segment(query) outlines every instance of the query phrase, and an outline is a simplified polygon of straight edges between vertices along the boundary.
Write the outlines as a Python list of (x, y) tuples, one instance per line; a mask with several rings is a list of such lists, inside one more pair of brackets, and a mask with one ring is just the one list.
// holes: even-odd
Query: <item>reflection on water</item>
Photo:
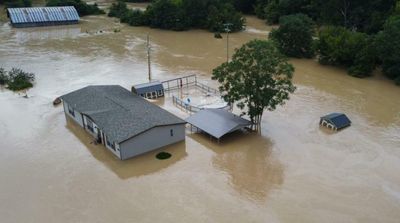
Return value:
[(29, 28), (18, 30), (18, 32), (16, 32), (16, 38), (19, 43), (26, 43), (24, 42), (35, 40), (33, 41), (41, 40), (60, 39), (69, 38), (73, 38), (78, 37), (81, 33), (81, 28), (79, 27), (73, 27), (69, 28), (67, 25), (66, 27), (60, 28), (56, 28), (40, 27), (34, 30), (33, 30)]
[(255, 201), (264, 202), (267, 198), (268, 194), (272, 189), (277, 188), (284, 183), (284, 168), (272, 151), (272, 142), (268, 139), (256, 133), (245, 133), (238, 131), (223, 137), (219, 143), (204, 134), (193, 133), (189, 136), (215, 153), (211, 161), (215, 167), (228, 174), (230, 183), (235, 190), (239, 192), (243, 196)]
[[(105, 165), (122, 179), (127, 179), (133, 177), (137, 177), (152, 174), (170, 166), (187, 156), (185, 142), (181, 142), (173, 145), (168, 146), (152, 152), (147, 153), (129, 160), (122, 161), (117, 158), (101, 144), (95, 144), (93, 138), (81, 127), (68, 118), (66, 127), (84, 144), (93, 156), (96, 159)], [(164, 160), (159, 160), (154, 157), (159, 151), (165, 151), (173, 155), (171, 158)]]

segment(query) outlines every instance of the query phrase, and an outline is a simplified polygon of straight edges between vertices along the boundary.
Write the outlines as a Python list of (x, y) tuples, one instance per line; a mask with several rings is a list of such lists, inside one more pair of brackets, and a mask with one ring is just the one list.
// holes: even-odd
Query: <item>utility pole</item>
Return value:
[(227, 55), (227, 62), (229, 62), (229, 32), (231, 31), (230, 26), (234, 24), (230, 23), (226, 23), (224, 24), (223, 24), (225, 28), (224, 29), (227, 34), (227, 41), (226, 45)]
[(148, 77), (150, 83), (151, 81), (151, 65), (150, 50), (151, 50), (150, 43), (149, 34), (147, 34), (147, 51), (148, 67)]

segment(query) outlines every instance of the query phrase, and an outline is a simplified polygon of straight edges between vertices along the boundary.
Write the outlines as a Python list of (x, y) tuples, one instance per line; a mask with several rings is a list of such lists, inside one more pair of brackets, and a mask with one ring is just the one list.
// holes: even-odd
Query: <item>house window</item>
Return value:
[(90, 119), (86, 118), (87, 123), (87, 127), (90, 131), (94, 133), (94, 125), (92, 121)]
[(163, 91), (162, 90), (158, 90), (158, 96), (163, 96)]
[(114, 144), (110, 142), (109, 141), (107, 137), (106, 143), (107, 141), (107, 145), (115, 151), (116, 151), (115, 148)]
[(68, 106), (68, 110), (69, 114), (73, 116), (74, 117), (75, 117), (75, 113), (73, 108), (69, 105)]
[(170, 136), (174, 136), (174, 134), (173, 129), (170, 129)]

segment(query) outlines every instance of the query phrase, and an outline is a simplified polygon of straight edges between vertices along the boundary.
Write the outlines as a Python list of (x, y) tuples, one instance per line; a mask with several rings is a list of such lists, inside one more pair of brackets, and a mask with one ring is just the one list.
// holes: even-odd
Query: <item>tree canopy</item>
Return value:
[(262, 114), (266, 110), (275, 110), (278, 105), (283, 105), (289, 98), (289, 94), (295, 92), (295, 87), (292, 83), (292, 79), (294, 71), (294, 67), (290, 64), (285, 56), (281, 54), (279, 50), (272, 41), (260, 40), (252, 40), (236, 50), (230, 62), (226, 62), (213, 70), (212, 79), (217, 80), (221, 85), (219, 89), (225, 101), (231, 104), (237, 103), (237, 106), (241, 109), (246, 111), (242, 114), (247, 114), (250, 118), (252, 122), (260, 126)]
[(377, 35), (376, 42), (376, 47), (378, 52), (378, 56), (382, 63), (382, 69), (384, 74), (390, 78), (395, 80), (396, 84), (400, 85), (400, 15), (397, 15), (390, 18), (386, 23), (383, 30)]
[(80, 16), (91, 15), (99, 14), (103, 14), (105, 13), (103, 10), (99, 9), (96, 3), (92, 5), (88, 4), (84, 1), (80, 0), (47, 0), (46, 2), (46, 6), (74, 6)]
[(245, 20), (241, 13), (237, 11), (232, 3), (228, 0), (154, 0), (147, 8), (144, 12), (128, 9), (125, 3), (121, 2), (115, 3), (111, 6), (109, 16), (113, 16), (121, 18), (121, 22), (126, 22), (132, 25), (141, 26), (141, 25), (164, 29), (180, 31), (195, 28), (207, 29), (214, 32), (225, 32), (224, 24), (232, 24), (230, 27), (230, 32), (240, 31), (243, 30), (245, 24)]
[(303, 58), (301, 57), (310, 58), (313, 56), (313, 45), (314, 27), (314, 23), (311, 18), (306, 15), (302, 14), (296, 14), (292, 15), (284, 16), (280, 18), (280, 25), (278, 29), (273, 29), (269, 36), (273, 40), (277, 43), (278, 48), (287, 56), (292, 57)]
[(320, 31), (318, 40), (316, 46), (317, 49), (319, 62), (323, 64), (346, 66), (350, 75), (358, 77), (362, 77), (369, 76), (375, 67), (375, 54), (373, 47), (373, 40), (367, 34), (358, 32), (353, 32), (342, 27), (330, 26), (329, 27), (325, 27)]

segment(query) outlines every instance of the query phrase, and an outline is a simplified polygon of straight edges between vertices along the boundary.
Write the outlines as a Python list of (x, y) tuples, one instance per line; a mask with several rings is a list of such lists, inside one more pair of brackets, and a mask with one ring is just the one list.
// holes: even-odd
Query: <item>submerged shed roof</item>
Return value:
[(41, 7), (19, 8), (8, 8), (8, 13), (12, 24), (43, 23), (57, 22), (74, 21), (79, 21), (79, 16), (76, 10), (73, 6), (65, 6), (63, 7)]
[(252, 124), (251, 122), (225, 110), (221, 109), (203, 109), (186, 119), (187, 122), (197, 127), (207, 133), (218, 139), (225, 135), (229, 133), (250, 125)]
[(329, 122), (334, 125), (337, 129), (341, 129), (346, 127), (352, 124), (351, 123), (350, 119), (344, 114), (342, 113), (332, 113), (322, 117), (320, 118)]
[(119, 85), (104, 85), (100, 86), (90, 86), (77, 90), (60, 97), (79, 112), (88, 116), (104, 131), (108, 138), (115, 142), (120, 143), (147, 130), (157, 126), (173, 125), (178, 124), (185, 124), (186, 122), (165, 110), (132, 93)]

